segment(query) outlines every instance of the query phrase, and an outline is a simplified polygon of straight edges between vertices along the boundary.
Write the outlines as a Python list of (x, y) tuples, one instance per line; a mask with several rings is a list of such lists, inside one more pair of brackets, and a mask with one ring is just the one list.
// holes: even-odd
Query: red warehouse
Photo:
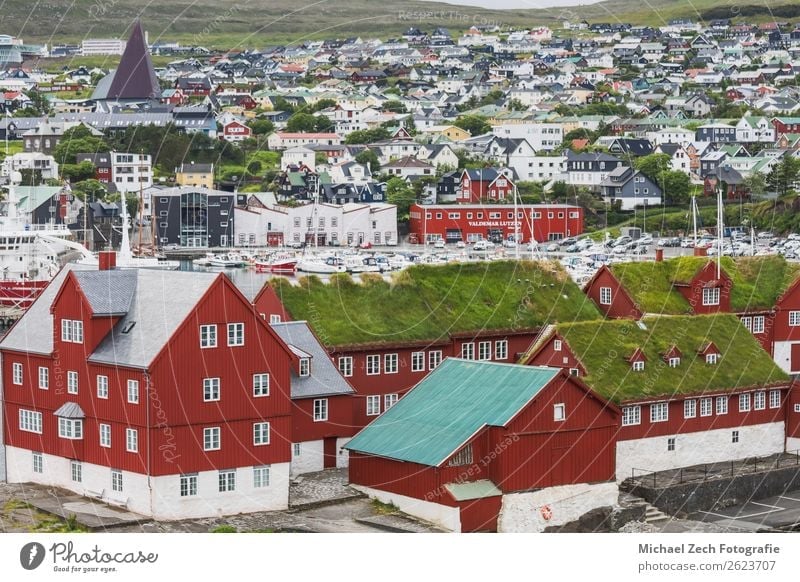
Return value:
[(452, 531), (541, 531), (546, 527), (566, 523), (597, 507), (616, 504), (618, 492), (614, 479), (614, 453), (619, 410), (592, 392), (578, 379), (556, 369), (448, 359), (399, 402), (359, 433), (345, 447), (350, 450), (350, 485), (386, 503), (393, 503), (408, 513), (433, 522)]
[(509, 199), (513, 200), (515, 185), (511, 178), (514, 173), (508, 169), (501, 169), (486, 168), (474, 170), (469, 169), (463, 170), (456, 196), (457, 202), (461, 204), (478, 204), (488, 202), (502, 202)]
[(515, 205), (510, 204), (468, 205), (425, 205), (413, 204), (410, 209), (410, 219), (409, 224), (410, 238), (421, 242), (441, 239), (449, 243), (463, 241), (470, 243), (480, 240), (492, 240), (498, 242), (512, 238), (518, 230), (521, 242), (529, 242), (533, 239), (538, 242), (551, 241), (582, 234), (584, 229), (583, 211), (581, 207), (562, 204)]
[(638, 322), (623, 319), (549, 326), (521, 362), (537, 366), (556, 366), (585, 381), (592, 390), (620, 406), (622, 413), (617, 445), (616, 468), (617, 479), (621, 481), (633, 475), (709, 463), (729, 461), (784, 452), (787, 410), (785, 404), (790, 378), (781, 371), (734, 315), (719, 314), (701, 316), (651, 316)]
[(353, 423), (353, 389), (334, 365), (324, 348), (306, 322), (273, 323), (272, 327), (293, 352), (291, 382), (292, 414), (292, 475), (332, 468), (347, 466), (347, 453), (340, 448), (356, 433)]
[(8, 482), (38, 483), (60, 487), (160, 519), (174, 519), (287, 508), (291, 452), (291, 426), (290, 373), (293, 354), (230, 281), (222, 274), (109, 269), (97, 271), (70, 265), (63, 269), (0, 343), (4, 392), (4, 419)]

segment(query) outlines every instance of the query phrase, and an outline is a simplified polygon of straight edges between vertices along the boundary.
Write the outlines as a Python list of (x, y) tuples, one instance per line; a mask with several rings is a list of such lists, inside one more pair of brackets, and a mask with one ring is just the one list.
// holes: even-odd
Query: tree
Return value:
[(94, 177), (95, 173), (95, 167), (93, 163), (87, 159), (78, 164), (65, 164), (61, 165), (60, 170), (61, 176), (73, 183), (83, 181)]
[(384, 104), (382, 109), (385, 111), (397, 113), (407, 113), (407, 109), (405, 105), (401, 101), (397, 100), (389, 100)]
[(53, 155), (57, 163), (61, 165), (66, 164), (76, 164), (76, 155), (80, 153), (90, 153), (107, 152), (110, 150), (109, 146), (103, 138), (93, 135), (90, 129), (84, 125), (80, 124), (65, 131), (60, 141), (53, 151)]
[(757, 198), (761, 197), (766, 193), (767, 187), (767, 180), (764, 174), (760, 172), (754, 172), (744, 178), (744, 183), (752, 198)]
[(658, 184), (662, 189), (662, 195), (666, 204), (682, 206), (686, 204), (689, 200), (691, 192), (691, 182), (688, 174), (681, 171), (666, 170), (660, 174)]
[(108, 191), (105, 185), (101, 182), (95, 179), (90, 179), (71, 185), (72, 192), (77, 198), (84, 202), (94, 202), (98, 200), (104, 199), (108, 196)]
[(667, 154), (651, 154), (636, 159), (634, 163), (635, 168), (642, 172), (645, 176), (658, 183), (660, 174), (670, 169), (671, 157)]
[(21, 180), (20, 185), (25, 186), (40, 186), (43, 182), (41, 169), (24, 168), (19, 170), (21, 176)]
[(410, 207), (416, 200), (416, 196), (414, 191), (405, 180), (396, 176), (389, 179), (386, 185), (386, 193), (388, 202), (397, 206), (398, 220), (404, 220), (408, 218)]
[(310, 109), (311, 112), (318, 112), (336, 106), (337, 104), (336, 100), (329, 98), (323, 98), (316, 102)]
[(254, 119), (248, 123), (248, 125), (252, 131), (253, 135), (266, 135), (271, 134), (274, 130), (274, 124), (270, 120), (264, 119)]
[(372, 128), (374, 129), (352, 131), (345, 139), (345, 144), (368, 144), (387, 139), (390, 137), (390, 133), (388, 129), (383, 127)]
[(508, 103), (508, 109), (511, 111), (527, 111), (528, 107), (521, 101), (517, 99), (511, 99)]
[(794, 157), (786, 154), (779, 163), (774, 165), (767, 177), (766, 181), (770, 190), (776, 192), (778, 196), (783, 196), (793, 190), (800, 176), (800, 159)]
[(40, 116), (49, 115), (52, 109), (49, 101), (43, 93), (36, 89), (31, 89), (26, 94), (30, 101), (26, 107), (31, 109), (37, 112), (35, 116)]
[(372, 150), (367, 148), (357, 154), (354, 160), (360, 164), (367, 165), (372, 173), (375, 174), (380, 171), (380, 163), (377, 154)]
[(308, 113), (300, 112), (292, 115), (287, 121), (286, 130), (289, 132), (300, 132), (304, 133), (313, 132), (316, 130), (317, 118), (313, 115)]
[(457, 117), (454, 125), (469, 132), (473, 136), (481, 135), (491, 131), (491, 126), (485, 117), (473, 114), (465, 114)]

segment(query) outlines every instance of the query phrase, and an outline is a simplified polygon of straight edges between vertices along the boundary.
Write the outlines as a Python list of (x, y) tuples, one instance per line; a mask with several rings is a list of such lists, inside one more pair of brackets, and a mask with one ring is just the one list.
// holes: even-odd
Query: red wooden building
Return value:
[(790, 378), (778, 368), (734, 315), (719, 314), (704, 316), (651, 316), (636, 322), (625, 319), (549, 326), (531, 347), (521, 362), (537, 366), (560, 367), (581, 378), (596, 392), (619, 405), (623, 412), (617, 446), (616, 477), (623, 480), (635, 474), (776, 453), (784, 450), (787, 415), (792, 414), (785, 404), (790, 386)]
[(775, 129), (775, 135), (788, 134), (795, 134), (800, 133), (800, 117), (776, 117), (772, 119), (772, 123)]
[(480, 240), (507, 240), (518, 232), (521, 241), (526, 243), (532, 240), (538, 242), (551, 241), (582, 234), (584, 230), (583, 209), (577, 206), (558, 204), (517, 205), (509, 204), (466, 205), (425, 205), (413, 204), (410, 208), (409, 232), (410, 236), (421, 242), (441, 239), (449, 243), (460, 241), (471, 243)]
[(247, 125), (235, 120), (224, 125), (222, 129), (222, 134), (219, 138), (231, 142), (237, 142), (242, 141), (251, 137), (252, 131)]
[[(350, 452), (350, 484), (383, 502), (393, 503), (403, 510), (454, 531), (540, 531), (549, 525), (563, 524), (596, 507), (616, 502), (617, 490), (614, 480), (614, 452), (619, 410), (586, 387), (582, 381), (554, 369), (448, 359), (440, 367), (346, 445)], [(584, 500), (579, 505), (573, 501), (577, 495)]]
[(475, 170), (467, 169), (463, 170), (460, 181), (460, 186), (456, 193), (456, 201), (460, 204), (479, 204), (489, 202), (498, 203), (513, 199), (515, 185), (512, 179), (512, 171), (507, 169), (484, 168)]
[(172, 519), (285, 508), (287, 504), (291, 440), (290, 370), (293, 354), (225, 275), (217, 274), (114, 269), (112, 254), (102, 257), (103, 271), (67, 266), (1, 341), (8, 482), (32, 482), (57, 486), (126, 507), (138, 513), (164, 519)]
[(643, 314), (637, 304), (606, 265), (602, 265), (584, 286), (584, 291), (607, 317), (612, 318), (629, 318), (640, 319)]
[(355, 391), (335, 366), (322, 345), (306, 322), (274, 323), (270, 325), (289, 347), (292, 353), (291, 393), (292, 405), (292, 475), (332, 468), (347, 466), (347, 453), (341, 448), (356, 431), (353, 421), (353, 398)]

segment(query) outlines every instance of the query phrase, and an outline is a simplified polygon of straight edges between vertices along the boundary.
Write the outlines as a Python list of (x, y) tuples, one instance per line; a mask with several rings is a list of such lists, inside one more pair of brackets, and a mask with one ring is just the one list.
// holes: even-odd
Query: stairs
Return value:
[(645, 501), (646, 511), (644, 521), (645, 523), (653, 525), (662, 525), (671, 520), (671, 517)]

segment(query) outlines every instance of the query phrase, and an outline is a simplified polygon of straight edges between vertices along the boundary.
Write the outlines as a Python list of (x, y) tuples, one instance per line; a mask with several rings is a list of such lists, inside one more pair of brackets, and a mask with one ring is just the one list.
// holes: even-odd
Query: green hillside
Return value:
[(125, 35), (133, 19), (141, 17), (152, 42), (162, 39), (177, 40), (189, 44), (224, 47), (256, 47), (274, 43), (296, 42), (311, 38), (398, 34), (410, 26), (418, 26), (429, 30), (434, 26), (445, 26), (455, 33), (476, 24), (496, 24), (502, 27), (531, 25), (541, 23), (557, 26), (565, 19), (660, 25), (675, 17), (688, 17), (698, 20), (721, 18), (755, 21), (778, 18), (789, 20), (800, 15), (800, 4), (786, 0), (763, 0), (749, 5), (711, 0), (666, 0), (657, 4), (638, 2), (634, 0), (611, 0), (587, 6), (528, 10), (510, 10), (496, 11), (432, 2), (397, 0), (389, 4), (368, 0), (300, 0), (253, 0), (228, 4), (209, 0), (167, 0), (145, 3), (134, 0), (75, 0), (71, 2), (30, 2), (26, 0), (5, 0), (0, 18), (3, 33), (19, 35), (28, 41), (54, 43)]

